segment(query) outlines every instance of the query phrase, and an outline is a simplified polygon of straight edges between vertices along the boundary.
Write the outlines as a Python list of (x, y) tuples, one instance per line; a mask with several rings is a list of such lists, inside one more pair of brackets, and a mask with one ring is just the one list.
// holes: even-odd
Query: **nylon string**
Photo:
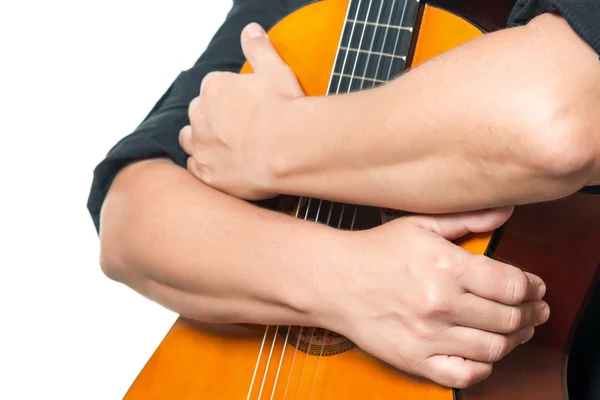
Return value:
[[(360, 89), (362, 89), (366, 80), (366, 73), (372, 54), (377, 31), (380, 25), (383, 6), (385, 0), (382, 0), (379, 9), (376, 22), (367, 57), (363, 73), (358, 79), (360, 79)], [(270, 326), (266, 325), (265, 331), (250, 386), (247, 398), (249, 400), (250, 398)], [(277, 324), (274, 334), (258, 398), (260, 399), (268, 373), (275, 343), (277, 338), (280, 326)], [(280, 371), (291, 329), (289, 325), (283, 345), (283, 348), (280, 356), (276, 375), (272, 391), (270, 398), (273, 399), (278, 381)], [(299, 327), (299, 331), (290, 369), (286, 382), (284, 397), (286, 397), (294, 364), (298, 350), (303, 327)], [(392, 4), (385, 30), (384, 37), (381, 45), (383, 50), (379, 53), (385, 53), (384, 49), (387, 37), (392, 20), (396, 0), (392, 0)], [(403, 23), (408, 3), (409, 0), (405, 1), (400, 23), (397, 27), (398, 31), (394, 46), (394, 50), (392, 54), (396, 54)], [(351, 24), (352, 26), (348, 44), (348, 49), (353, 39), (362, 0), (358, 0), (356, 14)], [(314, 334), (314, 327), (313, 332), (310, 336), (307, 352), (304, 358), (304, 363), (298, 386), (297, 397), (301, 388), (301, 384), (307, 359), (310, 351)], [(369, 0), (369, 3), (357, 51), (361, 48), (373, 0)], [(340, 75), (335, 94), (339, 94), (349, 51), (350, 50), (346, 50)], [(321, 347), (320, 354), (311, 387), (310, 397), (312, 398), (313, 391), (319, 366), (324, 349), (325, 343), (324, 339)], [(348, 85), (347, 92), (351, 92), (351, 86), (358, 63), (359, 52), (358, 51)], [(376, 83), (378, 74), (380, 69), (382, 55), (379, 56), (373, 82), (373, 87)], [(346, 205), (342, 204), (340, 215), (337, 228), (340, 230)], [(311, 207), (312, 198), (308, 198), (304, 220), (307, 220)], [(358, 205), (355, 205), (350, 230), (353, 230), (358, 209)], [(392, 73), (395, 58), (392, 58), (387, 75), (387, 81), (389, 81)], [(334, 203), (331, 202), (326, 223), (329, 227)], [(295, 217), (298, 218), (303, 198), (300, 195)], [(318, 222), (323, 200), (319, 201), (315, 222)], [(329, 85), (330, 88), (334, 74), (336, 62), (334, 64)], [(347, 21), (351, 6), (350, 2), (345, 21)], [(343, 33), (340, 42), (342, 41)]]

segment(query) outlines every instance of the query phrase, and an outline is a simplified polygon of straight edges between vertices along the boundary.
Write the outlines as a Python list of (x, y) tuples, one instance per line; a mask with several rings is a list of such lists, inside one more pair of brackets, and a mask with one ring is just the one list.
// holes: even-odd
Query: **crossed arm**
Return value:
[[(155, 159), (132, 163), (118, 173), (106, 195), (100, 226), (102, 266), (107, 275), (180, 314), (203, 321), (273, 323), (323, 326), (343, 333), (376, 356), (402, 368), (450, 387), (466, 387), (489, 376), (491, 365), (533, 335), (534, 327), (546, 321), (550, 312), (542, 299), (546, 291), (542, 281), (513, 267), (467, 253), (448, 242), (469, 232), (493, 230), (509, 216), (510, 210), (469, 215), (406, 218), (371, 231), (346, 233), (255, 207), (222, 191), (246, 198), (265, 198), (277, 193), (293, 192), (424, 211), (448, 211), (559, 198), (598, 180), (598, 137), (593, 130), (598, 97), (595, 54), (562, 21), (548, 18), (547, 28), (556, 29), (551, 52), (538, 48), (542, 26), (510, 30), (461, 48), (380, 90), (328, 99), (304, 99), (293, 78), (262, 36), (243, 43), (256, 71), (242, 86), (235, 75), (213, 75), (205, 82), (203, 95), (190, 111), (192, 127), (183, 130), (179, 138), (189, 156), (188, 171), (182, 168), (187, 156), (171, 141), (161, 149), (145, 150), (143, 157)], [(259, 147), (252, 149), (236, 146), (236, 134), (253, 132), (222, 124), (231, 118), (231, 97), (275, 108), (280, 114), (293, 148)], [(457, 76), (448, 91), (474, 87), (513, 114), (498, 118), (468, 95), (460, 105), (451, 97), (439, 96), (437, 118), (412, 113), (412, 106), (399, 108), (394, 90), (412, 90), (418, 102), (436, 93), (436, 81), (426, 78), (438, 72)], [(502, 96), (489, 96), (490, 88), (500, 87), (480, 73), (479, 59), (521, 46), (547, 58), (528, 70), (532, 59), (514, 63), (516, 79)], [(185, 102), (183, 113), (160, 125), (151, 116), (139, 131), (180, 130), (187, 122), (187, 106), (198, 88), (177, 88), (194, 94), (185, 99), (167, 98), (168, 107)], [(309, 115), (317, 131), (312, 131), (322, 157), (292, 141)], [(331, 115), (350, 114), (368, 108), (372, 119), (370, 125), (343, 125), (330, 120)], [(374, 148), (377, 136), (393, 138), (402, 133), (419, 146)], [(345, 134), (369, 128), (373, 141), (341, 141)], [(321, 139), (324, 130), (340, 143), (351, 145), (345, 154)], [(559, 95), (537, 105), (533, 100), (542, 99), (548, 78)], [(415, 341), (411, 355), (397, 348), (398, 338)], [(117, 150), (110, 156), (117, 165), (132, 155)], [(151, 134), (136, 142), (141, 146), (157, 139)], [(479, 135), (505, 134), (492, 143)], [(407, 179), (417, 169), (429, 179)], [(532, 89), (515, 96), (514, 89), (526, 84)], [(381, 104), (399, 112), (381, 116)], [(436, 151), (442, 140), (452, 157)], [(389, 171), (377, 170), (381, 159), (388, 162)], [(357, 156), (373, 157), (364, 164), (356, 165)], [(95, 188), (99, 193), (109, 184), (103, 179)], [(522, 113), (522, 107), (529, 109), (532, 102), (537, 113)], [(90, 209), (95, 216), (100, 206), (92, 201)], [(471, 65), (468, 69), (456, 70), (456, 63)], [(570, 67), (583, 79), (571, 79)], [(248, 163), (248, 157), (269, 162)], [(167, 154), (178, 163), (159, 158)], [(591, 118), (587, 124), (580, 123), (582, 116)], [(309, 279), (315, 276), (328, 276), (326, 280)], [(422, 328), (436, 335), (428, 338)]]

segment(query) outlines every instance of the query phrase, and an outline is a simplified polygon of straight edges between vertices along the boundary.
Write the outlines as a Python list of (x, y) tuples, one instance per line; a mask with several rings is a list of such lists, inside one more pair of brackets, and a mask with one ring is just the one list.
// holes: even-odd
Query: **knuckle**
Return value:
[(457, 252), (446, 251), (435, 256), (433, 263), (433, 267), (435, 272), (440, 275), (446, 277), (453, 277), (451, 278), (459, 277), (462, 273), (465, 261), (463, 257)]
[(428, 324), (422, 323), (416, 323), (412, 325), (413, 336), (422, 341), (427, 341), (435, 339), (435, 335), (433, 330)]
[(440, 292), (436, 287), (432, 287), (425, 290), (424, 294), (422, 298), (422, 310), (424, 315), (430, 317), (438, 317), (443, 315), (447, 315), (451, 313), (453, 309), (452, 303), (444, 296)]
[(519, 308), (512, 307), (507, 308), (505, 313), (506, 317), (505, 318), (506, 323), (505, 324), (505, 330), (509, 332), (513, 332), (519, 329), (523, 321), (523, 312)]
[(488, 348), (488, 352), (487, 358), (488, 362), (495, 362), (499, 361), (507, 355), (510, 349), (510, 344), (508, 338), (504, 336), (500, 335), (496, 335), (495, 339), (489, 344)]
[(482, 267), (489, 266), (491, 262), (490, 258), (488, 256), (481, 254), (472, 254), (474, 255), (470, 255), (470, 262), (473, 267)]
[(290, 79), (296, 79), (295, 71), (292, 68), (292, 67), (287, 64), (284, 64), (282, 67), (282, 71), (285, 76)]
[(187, 169), (195, 176), (206, 184), (210, 184), (214, 179), (211, 173), (209, 168), (202, 164), (197, 161), (198, 155), (194, 157), (189, 157), (187, 160)]
[[(189, 146), (192, 138), (193, 131), (191, 130), (191, 126), (187, 125), (186, 126), (182, 128), (179, 132), (178, 139), (181, 146), (184, 147)], [(192, 149), (188, 149), (186, 150), (190, 150)]]
[(456, 372), (455, 382), (453, 386), (457, 389), (466, 389), (472, 385), (477, 382), (477, 375), (473, 368), (467, 367), (461, 369)]
[(466, 389), (483, 380), (488, 378), (491, 374), (492, 370), (492, 365), (490, 364), (488, 365), (480, 371), (472, 364), (468, 364), (463, 368), (456, 371), (456, 375), (454, 381), (454, 388), (459, 389)]
[(215, 184), (215, 182), (214, 175), (206, 172), (200, 169), (198, 172), (198, 178), (207, 185), (211, 186)]
[(190, 130), (193, 126), (193, 137), (197, 139), (200, 135), (198, 133), (202, 132), (203, 128), (206, 123), (206, 116), (201, 112), (194, 112), (190, 117), (190, 123), (191, 125)]
[(186, 162), (186, 166), (187, 170), (191, 172), (191, 173), (195, 175), (194, 161), (192, 157), (188, 157)]
[(226, 78), (226, 73), (221, 71), (213, 71), (206, 74), (201, 83), (200, 91), (202, 95), (206, 95), (211, 96), (209, 95), (215, 94), (219, 92), (219, 88), (222, 87), (223, 83)]
[(507, 291), (509, 296), (512, 300), (513, 304), (518, 304), (524, 302), (527, 297), (529, 290), (529, 280), (525, 273), (521, 272), (517, 274), (512, 278), (508, 280), (508, 284)]
[(461, 281), (463, 278), (465, 273), (466, 259), (460, 252), (450, 251), (445, 251), (433, 256), (434, 257), (431, 264), (433, 276), (434, 276), (435, 280), (448, 281)]

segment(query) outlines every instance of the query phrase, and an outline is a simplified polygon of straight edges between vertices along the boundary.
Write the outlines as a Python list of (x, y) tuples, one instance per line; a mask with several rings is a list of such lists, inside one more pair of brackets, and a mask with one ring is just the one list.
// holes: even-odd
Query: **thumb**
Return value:
[(267, 34), (259, 24), (255, 23), (251, 23), (244, 28), (241, 37), (241, 45), (245, 56), (255, 73), (264, 74), (262, 73), (270, 74), (277, 73), (287, 66), (281, 58), (269, 39)]
[(441, 215), (435, 216), (415, 216), (409, 218), (415, 218), (414, 221), (421, 227), (431, 231), (449, 240), (454, 240), (471, 233), (483, 233), (492, 231), (502, 226), (510, 217), (514, 211), (514, 207), (501, 208), (471, 212)]

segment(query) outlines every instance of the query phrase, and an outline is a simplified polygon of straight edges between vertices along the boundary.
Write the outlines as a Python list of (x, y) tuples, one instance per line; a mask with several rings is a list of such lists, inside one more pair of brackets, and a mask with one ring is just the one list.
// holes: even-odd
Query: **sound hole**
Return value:
[(285, 338), (290, 345), (302, 352), (314, 356), (331, 356), (340, 354), (349, 350), (355, 347), (354, 343), (345, 337), (337, 333), (325, 329), (312, 327), (284, 326), (280, 326), (278, 330), (279, 335)]

